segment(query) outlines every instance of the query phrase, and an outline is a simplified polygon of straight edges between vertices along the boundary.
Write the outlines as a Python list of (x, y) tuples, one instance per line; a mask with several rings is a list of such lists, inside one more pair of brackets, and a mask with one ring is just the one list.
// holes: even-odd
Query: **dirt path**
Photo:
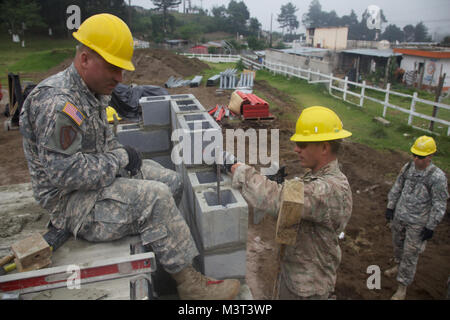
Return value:
[[(343, 171), (348, 177), (353, 193), (353, 209), (352, 216), (345, 231), (345, 238), (341, 241), (342, 261), (338, 273), (335, 293), (338, 299), (389, 299), (396, 287), (396, 281), (382, 276), (380, 290), (369, 290), (366, 285), (368, 276), (367, 268), (372, 265), (380, 266), (381, 273), (393, 264), (390, 260), (392, 255), (391, 232), (385, 224), (384, 213), (389, 190), (402, 165), (408, 160), (408, 154), (396, 151), (378, 151), (364, 145), (348, 142), (343, 144), (340, 162)], [(450, 230), (449, 203), (444, 221), (436, 228), (434, 238), (428, 243), (426, 251), (420, 257), (415, 280), (408, 292), (407, 299), (444, 299), (447, 288), (447, 279), (450, 275)], [(275, 276), (277, 248), (273, 240), (275, 219), (267, 215), (259, 225), (253, 225), (251, 215), (249, 221), (247, 259), (247, 281), (255, 299), (270, 299)], [(142, 66), (137, 73), (125, 75), (126, 83), (162, 85), (170, 75), (188, 77), (196, 74), (207, 65), (195, 59), (193, 60), (159, 51), (141, 50), (135, 57), (137, 66)], [(22, 140), (19, 131), (6, 131), (0, 129), (0, 185), (5, 185), (26, 182), (30, 180), (22, 148)], [(271, 123), (225, 123), (222, 128), (280, 128), (280, 163), (287, 166), (288, 178), (303, 173), (289, 139), (295, 128), (294, 122), (276, 120)], [(219, 104), (228, 104), (231, 92), (217, 95), (214, 87), (185, 88), (169, 89), (171, 94), (184, 93), (193, 93), (207, 109)], [(290, 98), (264, 82), (256, 81), (256, 88), (273, 101), (279, 101), (278, 105), (284, 105), (286, 109), (273, 112), (278, 117), (283, 113), (292, 111), (295, 106)], [(33, 75), (37, 81), (64, 68), (71, 63), (66, 60), (62, 65), (46, 73)], [(2, 105), (0, 119), (2, 124), (5, 119)]]

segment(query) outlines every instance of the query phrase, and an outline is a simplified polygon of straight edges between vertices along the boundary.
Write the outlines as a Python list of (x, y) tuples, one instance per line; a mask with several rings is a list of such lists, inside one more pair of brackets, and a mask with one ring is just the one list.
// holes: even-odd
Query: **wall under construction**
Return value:
[[(117, 137), (120, 142), (137, 148), (148, 159), (153, 159), (165, 167), (177, 171), (183, 179), (184, 191), (180, 209), (190, 229), (200, 254), (194, 261), (194, 266), (207, 276), (222, 279), (231, 277), (244, 279), (246, 272), (246, 251), (248, 220), (248, 207), (246, 202), (236, 189), (231, 188), (231, 178), (225, 175), (220, 176), (220, 199), (217, 190), (217, 173), (215, 164), (209, 164), (203, 159), (198, 163), (191, 163), (187, 160), (175, 165), (171, 157), (174, 146), (184, 141), (177, 141), (177, 135), (171, 136), (174, 130), (181, 132), (183, 137), (191, 137), (190, 145), (193, 150), (195, 137), (213, 136), (222, 138), (221, 128), (192, 94), (181, 94), (179, 95), (155, 96), (141, 98), (140, 103), (142, 110), (142, 120), (135, 124), (122, 124), (118, 126)], [(203, 154), (206, 148), (215, 149), (216, 146), (222, 146), (222, 141), (216, 139), (212, 140), (202, 139), (201, 145), (197, 144), (201, 149)], [(188, 159), (193, 162), (195, 155), (193, 151)]]

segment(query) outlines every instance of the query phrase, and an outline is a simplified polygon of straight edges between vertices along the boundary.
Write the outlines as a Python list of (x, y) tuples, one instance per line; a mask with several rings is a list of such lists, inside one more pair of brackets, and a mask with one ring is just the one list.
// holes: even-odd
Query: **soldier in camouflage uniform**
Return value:
[(414, 160), (404, 165), (401, 171), (388, 195), (388, 202), (385, 217), (391, 223), (395, 266), (385, 272), (386, 276), (393, 276), (397, 273), (398, 289), (391, 299), (396, 300), (403, 300), (406, 296), (406, 289), (413, 281), (419, 256), (425, 249), (426, 243), (433, 236), (433, 231), (445, 215), (447, 200), (449, 196), (447, 188), (447, 179), (445, 173), (432, 163), (432, 157), (436, 150), (436, 145), (433, 137), (423, 136), (417, 139), (411, 149)]
[[(310, 169), (302, 178), (304, 185), (304, 205), (295, 245), (291, 246), (287, 245), (281, 263), (281, 267), (278, 298), (283, 300), (300, 299), (327, 299), (334, 290), (336, 279), (336, 272), (341, 260), (341, 250), (339, 244), (338, 236), (345, 228), (350, 218), (352, 209), (352, 193), (346, 176), (340, 171), (337, 156), (340, 140), (351, 135), (348, 131), (342, 129), (342, 123), (336, 114), (329, 109), (322, 107), (311, 107), (304, 110), (297, 121), (296, 132), (290, 140), (297, 142), (294, 151), (298, 153), (301, 166)], [(232, 183), (234, 188), (242, 188), (242, 194), (251, 206), (264, 211), (272, 215), (277, 216), (281, 202), (281, 196), (284, 185), (271, 181), (251, 167), (239, 163), (232, 166), (233, 178)]]
[[(232, 299), (238, 294), (240, 285), (238, 280), (219, 281), (205, 277), (193, 269), (192, 260), (198, 253), (189, 229), (177, 206), (182, 194), (183, 188), (179, 175), (151, 160), (142, 160), (135, 149), (120, 144), (113, 135), (106, 118), (106, 111), (112, 90), (122, 79), (122, 69), (135, 70), (131, 60), (133, 52), (132, 36), (125, 23), (114, 15), (100, 14), (91, 17), (84, 22), (73, 36), (83, 44), (78, 47), (73, 64), (65, 70), (44, 80), (33, 90), (24, 103), (20, 119), (20, 129), (23, 136), (23, 145), (32, 181), (34, 196), (41, 205), (51, 213), (51, 222), (56, 228), (65, 229), (74, 235), (90, 241), (111, 241), (130, 235), (140, 234), (143, 245), (151, 246), (161, 264), (177, 280), (180, 299)], [(112, 29), (104, 31), (106, 25)]]

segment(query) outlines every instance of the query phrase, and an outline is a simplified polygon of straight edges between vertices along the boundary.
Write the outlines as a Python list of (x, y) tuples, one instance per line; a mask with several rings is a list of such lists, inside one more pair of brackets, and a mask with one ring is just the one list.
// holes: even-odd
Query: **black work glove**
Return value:
[(284, 166), (282, 166), (277, 172), (276, 174), (272, 175), (267, 175), (266, 177), (270, 180), (277, 182), (278, 184), (282, 184), (285, 180), (285, 178), (288, 174), (285, 171), (286, 167)]
[(392, 209), (387, 208), (385, 214), (386, 219), (389, 223), (393, 218), (394, 214), (394, 210)]
[(220, 164), (220, 170), (224, 173), (229, 173), (231, 172), (231, 168), (236, 162), (237, 164), (237, 160), (234, 155), (228, 152), (224, 151), (222, 154), (223, 164)]
[(129, 160), (128, 165), (124, 169), (130, 172), (132, 176), (136, 175), (140, 169), (142, 165), (142, 158), (139, 152), (134, 148), (130, 146), (125, 145), (124, 148), (127, 151)]
[(421, 233), (422, 242), (423, 241), (428, 240), (432, 238), (434, 231), (429, 229), (425, 227), (424, 228)]

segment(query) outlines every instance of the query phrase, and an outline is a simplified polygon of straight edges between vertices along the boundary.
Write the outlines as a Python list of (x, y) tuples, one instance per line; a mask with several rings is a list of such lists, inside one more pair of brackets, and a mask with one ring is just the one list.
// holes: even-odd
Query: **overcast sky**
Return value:
[[(401, 28), (408, 24), (416, 24), (421, 21), (427, 26), (431, 35), (435, 32), (442, 34), (450, 34), (450, 0), (319, 0), (323, 11), (330, 11), (335, 10), (339, 17), (349, 14), (352, 8), (360, 21), (363, 11), (370, 5), (377, 5), (382, 9), (388, 21), (386, 25), (391, 23), (396, 25)], [(274, 31), (281, 31), (276, 20), (277, 16), (280, 12), (281, 5), (291, 2), (299, 9), (297, 12), (298, 20), (301, 24), (302, 15), (308, 11), (311, 0), (283, 0), (279, 1), (273, 0), (244, 0), (251, 17), (256, 17), (262, 25), (264, 30), (270, 30), (271, 14), (273, 14), (272, 26)], [(191, 0), (191, 4), (211, 10), (211, 7), (224, 5), (227, 7), (230, 0)], [(153, 7), (151, 0), (131, 0), (131, 5), (138, 5), (148, 8)], [(305, 31), (301, 25), (300, 32)], [(182, 10), (182, 4), (179, 9)]]

